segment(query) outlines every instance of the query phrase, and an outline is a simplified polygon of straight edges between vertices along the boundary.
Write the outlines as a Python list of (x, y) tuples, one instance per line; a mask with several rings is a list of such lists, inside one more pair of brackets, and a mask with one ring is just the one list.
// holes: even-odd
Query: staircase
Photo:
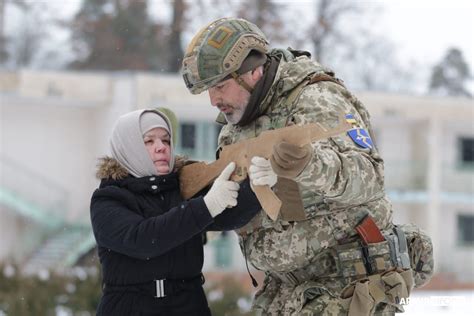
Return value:
[(0, 155), (0, 210), (9, 212), (26, 219), (35, 225), (28, 229), (28, 234), (18, 236), (18, 242), (14, 247), (20, 247), (21, 260), (23, 260), (23, 272), (28, 273), (35, 273), (44, 269), (51, 269), (55, 270), (74, 265), (80, 257), (95, 247), (95, 240), (90, 225), (71, 225), (66, 223), (64, 216), (67, 209), (68, 193), (62, 186), (41, 174), (19, 163), (14, 159)]
[(38, 224), (42, 225), (51, 229), (59, 227), (62, 223), (62, 219), (58, 217), (54, 216), (50, 216), (47, 211), (45, 211), (39, 207), (35, 204), (29, 201), (24, 199), (16, 193), (9, 190), (0, 186), (0, 204), (7, 209), (13, 211), (19, 215), (32, 220)]
[(40, 173), (20, 163), (16, 160), (4, 155), (0, 155), (0, 204), (8, 210), (33, 221), (42, 226), (52, 229), (59, 227), (64, 221), (63, 215), (64, 211), (67, 207), (68, 196), (68, 192), (59, 184)]
[(80, 257), (95, 247), (95, 240), (90, 226), (64, 226), (64, 227), (49, 237), (32, 255), (25, 263), (23, 266), (23, 272), (27, 274), (33, 274), (43, 270), (57, 270), (74, 265)]

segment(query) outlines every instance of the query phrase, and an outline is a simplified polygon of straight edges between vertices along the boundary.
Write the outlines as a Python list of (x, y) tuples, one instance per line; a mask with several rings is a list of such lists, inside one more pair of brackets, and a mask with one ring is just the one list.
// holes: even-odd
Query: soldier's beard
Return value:
[(236, 125), (241, 119), (243, 115), (248, 104), (248, 102), (249, 98), (244, 99), (240, 104), (231, 105), (229, 104), (225, 104), (225, 106), (227, 113), (223, 112), (227, 122), (233, 125)]

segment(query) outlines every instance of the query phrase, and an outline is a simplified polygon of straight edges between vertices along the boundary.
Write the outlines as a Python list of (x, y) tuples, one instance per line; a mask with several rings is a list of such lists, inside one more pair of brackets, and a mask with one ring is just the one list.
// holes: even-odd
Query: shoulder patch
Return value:
[(346, 121), (351, 124), (353, 125), (357, 125), (357, 123), (353, 115), (351, 114), (347, 114), (346, 117)]
[(351, 124), (352, 124), (353, 128), (347, 132), (348, 135), (359, 147), (372, 149), (373, 147), (373, 143), (370, 137), (368, 132), (365, 129), (358, 126), (357, 122), (352, 114), (347, 114), (346, 117), (346, 121)]

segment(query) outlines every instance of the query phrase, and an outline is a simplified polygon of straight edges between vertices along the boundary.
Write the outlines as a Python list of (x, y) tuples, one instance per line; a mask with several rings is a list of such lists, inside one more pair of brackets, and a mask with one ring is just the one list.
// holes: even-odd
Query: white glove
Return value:
[(237, 205), (237, 201), (239, 186), (239, 184), (229, 179), (236, 166), (234, 162), (230, 162), (226, 167), (216, 179), (210, 190), (208, 192), (204, 197), (204, 201), (212, 217), (219, 215), (222, 211), (228, 207), (232, 207)]
[(277, 174), (273, 170), (271, 164), (269, 160), (261, 157), (256, 156), (251, 159), (251, 165), (249, 168), (249, 176), (254, 186), (266, 185), (270, 186), (270, 188), (274, 186), (277, 182)]

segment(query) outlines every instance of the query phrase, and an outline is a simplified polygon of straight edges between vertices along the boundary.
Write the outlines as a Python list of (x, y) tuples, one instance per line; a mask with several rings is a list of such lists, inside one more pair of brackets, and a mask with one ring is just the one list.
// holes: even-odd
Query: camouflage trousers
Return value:
[(305, 281), (297, 285), (292, 285), (282, 282), (267, 272), (263, 288), (256, 293), (253, 305), (257, 315), (285, 316), (318, 315), (348, 315), (352, 316), (373, 315), (393, 315), (397, 312), (404, 312), (403, 307), (397, 303), (400, 298), (408, 297), (413, 286), (412, 270), (400, 271), (393, 270), (380, 275), (374, 275), (362, 280), (353, 281), (348, 284), (346, 280), (337, 277), (317, 280)]

